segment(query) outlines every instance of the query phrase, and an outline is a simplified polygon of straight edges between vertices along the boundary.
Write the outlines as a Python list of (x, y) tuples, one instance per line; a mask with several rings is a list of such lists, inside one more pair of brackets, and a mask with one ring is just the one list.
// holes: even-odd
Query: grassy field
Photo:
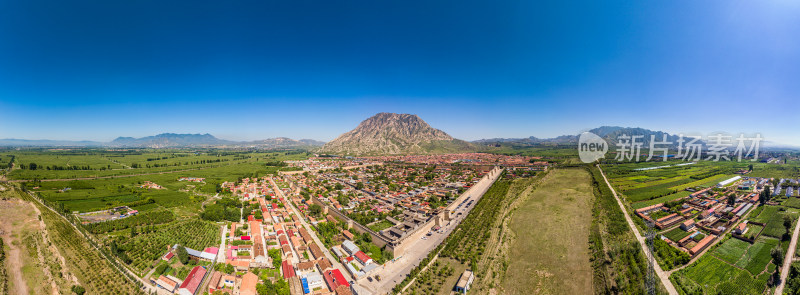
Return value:
[(380, 221), (375, 223), (368, 226), (368, 227), (374, 231), (378, 232), (382, 230), (386, 229), (393, 226), (394, 225), (393, 223), (388, 221), (389, 220), (382, 220)]
[[(0, 263), (0, 268), (5, 268), (8, 278), (0, 283), (8, 282), (9, 292), (0, 292), (2, 294), (28, 293), (33, 294), (43, 294), (55, 292), (68, 293), (71, 285), (63, 276), (60, 270), (62, 269), (54, 249), (46, 246), (46, 235), (42, 235), (44, 230), (32, 205), (17, 198), (13, 198), (6, 200), (0, 200), (0, 232), (4, 232), (3, 242), (6, 258), (4, 263)], [(12, 192), (2, 192), (1, 196), (6, 197)]]
[(532, 191), (530, 196), (513, 215), (510, 225), (515, 237), (510, 249), (511, 260), (506, 275), (504, 289), (509, 294), (578, 294), (592, 289), (592, 269), (589, 261), (588, 238), (593, 197), (589, 173), (582, 169), (557, 169), (550, 174), (537, 189)]

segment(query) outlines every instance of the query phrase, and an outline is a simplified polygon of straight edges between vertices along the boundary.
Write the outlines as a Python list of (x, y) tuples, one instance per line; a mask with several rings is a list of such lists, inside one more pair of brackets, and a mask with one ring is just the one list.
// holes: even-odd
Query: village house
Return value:
[(187, 277), (180, 286), (178, 290), (178, 294), (183, 295), (194, 295), (199, 287), (206, 273), (206, 269), (201, 266), (195, 266), (190, 272)]

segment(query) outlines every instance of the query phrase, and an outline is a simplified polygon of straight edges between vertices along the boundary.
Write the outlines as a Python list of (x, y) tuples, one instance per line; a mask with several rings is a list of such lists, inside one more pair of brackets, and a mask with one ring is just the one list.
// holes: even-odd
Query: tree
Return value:
[(185, 247), (181, 245), (180, 244), (176, 250), (177, 253), (176, 253), (181, 263), (185, 265), (186, 264), (188, 263), (189, 257), (188, 253), (185, 248)]
[(132, 228), (131, 226), (131, 232), (130, 234), (131, 238), (135, 237), (137, 235), (136, 228), (134, 225)]
[(36, 170), (38, 167), (39, 166), (35, 163), (30, 163), (28, 167), (31, 170)]
[(779, 244), (771, 250), (771, 255), (773, 259), (773, 263), (779, 267), (783, 265), (784, 255), (783, 251)]
[(322, 211), (322, 207), (320, 205), (316, 204), (313, 204), (309, 206), (309, 210), (312, 216), (319, 216)]
[(280, 268), (282, 261), (281, 253), (280, 250), (276, 249), (269, 249), (268, 252), (268, 256), (273, 259), (273, 265), (275, 269)]
[(770, 189), (770, 188), (765, 186), (764, 190), (762, 191), (760, 195), (759, 202), (763, 205), (767, 202), (771, 194)]
[(72, 292), (76, 294), (77, 295), (81, 295), (85, 294), (86, 291), (84, 287), (77, 285), (73, 285), (71, 288)]
[(117, 242), (112, 240), (109, 246), (111, 251), (113, 254), (117, 254), (119, 252), (118, 249)]
[(728, 205), (733, 206), (735, 204), (736, 198), (735, 194), (730, 194), (729, 196), (728, 194), (727, 201)]
[(783, 218), (783, 226), (784, 226), (786, 231), (786, 235), (788, 236), (790, 235), (790, 231), (792, 224), (792, 218), (789, 216), (788, 215), (784, 215)]
[(753, 171), (753, 164), (749, 164), (748, 169), (750, 170), (748, 171)]
[(155, 274), (159, 275), (163, 274), (167, 267), (167, 264), (161, 263), (163, 264), (159, 264), (155, 271)]

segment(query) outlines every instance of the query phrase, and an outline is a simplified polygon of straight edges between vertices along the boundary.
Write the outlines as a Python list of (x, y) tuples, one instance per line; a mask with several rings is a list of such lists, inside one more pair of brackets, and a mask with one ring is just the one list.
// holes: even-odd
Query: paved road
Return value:
[[(597, 166), (607, 185), (612, 192), (629, 225), (640, 245), (648, 260), (653, 254), (649, 250), (646, 244), (645, 238), (640, 235), (638, 229), (629, 215), (622, 202), (601, 168), (598, 164)], [(654, 270), (669, 294), (674, 295), (679, 294), (669, 279), (669, 273), (663, 271), (659, 264), (654, 262)]]
[(281, 189), (280, 189), (272, 178), (269, 178), (271, 185), (272, 183), (273, 188), (280, 197), (282, 197), (294, 213), (298, 216), (301, 223), (306, 229), (312, 238), (322, 250), (324, 254), (332, 264), (334, 268), (338, 268), (346, 278), (349, 282), (355, 280), (352, 276), (340, 262), (336, 259), (333, 256), (321, 241), (316, 234), (316, 232), (312, 229), (303, 216), (290, 200), (284, 195)]
[(800, 217), (798, 219), (789, 247), (785, 256), (784, 262), (781, 270), (780, 283), (773, 294), (783, 294), (783, 290), (789, 273), (796, 249), (798, 238), (798, 234), (800, 234)]

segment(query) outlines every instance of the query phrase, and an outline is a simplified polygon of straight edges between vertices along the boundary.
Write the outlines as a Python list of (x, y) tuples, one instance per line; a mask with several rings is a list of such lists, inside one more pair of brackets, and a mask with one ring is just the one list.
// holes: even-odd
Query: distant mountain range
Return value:
[(233, 141), (220, 139), (210, 134), (185, 134), (163, 133), (157, 135), (138, 138), (128, 137), (119, 137), (110, 142), (84, 141), (42, 140), (4, 139), (0, 139), (0, 146), (22, 146), (53, 147), (57, 146), (66, 147), (121, 147), (144, 148), (166, 148), (189, 147), (224, 147), (237, 148), (246, 147), (270, 149), (271, 148), (313, 148), (322, 146), (324, 142), (308, 139), (296, 140), (284, 137), (273, 138), (253, 141)]
[[(643, 136), (636, 142), (642, 142), (645, 147), (649, 147), (651, 135), (655, 136), (656, 142), (661, 142), (666, 134), (666, 141), (672, 143), (671, 147), (677, 147), (677, 143), (679, 136), (660, 131), (654, 131), (649, 129), (611, 126), (602, 126), (588, 131), (599, 136), (608, 142), (610, 146), (615, 146), (619, 141), (619, 137), (624, 135), (631, 136)], [(483, 139), (472, 142), (483, 145), (500, 144), (533, 145), (544, 144), (578, 144), (579, 135), (563, 135), (555, 138), (537, 138), (532, 136), (527, 138), (501, 138)], [(706, 145), (701, 139), (698, 143)], [(684, 137), (684, 141), (692, 140)]]
[(477, 150), (477, 146), (466, 141), (455, 139), (443, 131), (432, 127), (415, 114), (379, 113), (361, 122), (355, 129), (341, 135), (332, 141), (327, 143), (319, 149), (319, 153), (328, 153), (353, 155), (376, 154), (417, 154), (471, 151)]
[[(345, 133), (328, 143), (309, 139), (298, 140), (282, 137), (251, 141), (233, 141), (220, 139), (210, 134), (185, 134), (165, 133), (140, 138), (126, 137), (119, 137), (109, 142), (86, 141), (48, 140), (0, 139), (0, 146), (27, 147), (116, 147), (149, 148), (208, 147), (231, 148), (259, 148), (263, 149), (286, 148), (303, 148), (322, 153), (347, 155), (408, 154), (425, 154), (485, 151), (497, 146), (520, 146), (577, 144), (579, 135), (564, 135), (552, 138), (539, 138), (532, 136), (524, 138), (494, 138), (477, 140), (470, 142), (454, 138), (445, 132), (432, 127), (415, 114), (379, 113), (363, 121), (354, 129)], [(621, 135), (642, 135), (641, 141), (645, 147), (649, 146), (651, 134), (660, 142), (665, 134), (668, 142), (673, 142), (672, 147), (677, 147), (678, 135), (648, 129), (613, 126), (604, 126), (588, 130), (606, 140), (611, 147), (616, 146)], [(799, 147), (764, 141), (761, 147), (775, 149), (795, 149)], [(699, 141), (703, 146), (707, 143)]]

